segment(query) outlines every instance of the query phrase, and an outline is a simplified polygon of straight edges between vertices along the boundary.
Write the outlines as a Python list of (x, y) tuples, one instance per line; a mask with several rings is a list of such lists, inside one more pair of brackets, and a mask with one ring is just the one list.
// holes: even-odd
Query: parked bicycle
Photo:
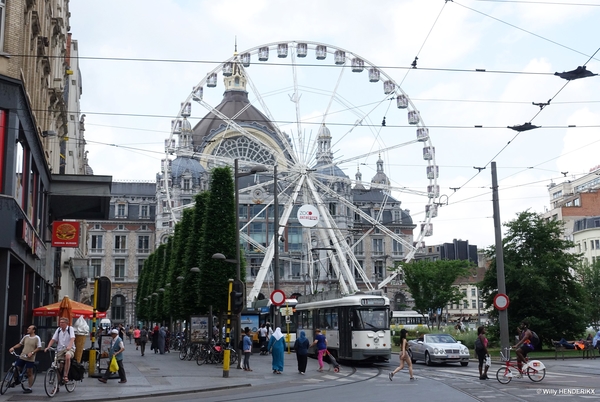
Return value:
[(507, 384), (514, 378), (521, 378), (526, 375), (532, 382), (539, 382), (544, 379), (546, 373), (545, 366), (540, 360), (529, 360), (527, 357), (525, 363), (520, 370), (518, 365), (510, 361), (510, 352), (511, 348), (507, 348), (504, 353), (501, 353), (502, 359), (505, 363), (504, 367), (502, 367), (497, 371), (496, 376), (497, 380), (502, 384)]
[[(0, 395), (4, 395), (8, 388), (12, 388), (20, 384), (23, 390), (29, 389), (28, 376), (27, 370), (24, 366), (22, 370), (23, 371), (19, 371), (16, 365), (16, 359), (7, 372), (2, 383), (0, 387)], [(33, 380), (31, 385), (33, 385), (37, 376), (37, 367), (40, 362), (36, 361), (32, 369)], [(18, 358), (20, 356), (12, 350), (11, 354)]]
[(45, 392), (49, 397), (53, 397), (59, 390), (60, 386), (64, 385), (66, 390), (70, 393), (74, 391), (76, 387), (76, 382), (70, 378), (66, 383), (63, 379), (63, 375), (64, 359), (59, 361), (56, 352), (56, 348), (51, 347), (49, 349), (51, 356), (52, 363), (50, 368), (46, 371), (44, 382)]
[(196, 360), (197, 364), (201, 365), (205, 363), (211, 363), (218, 364), (223, 363), (224, 357), (224, 353), (225, 349), (230, 350), (230, 364), (235, 364), (238, 358), (237, 353), (230, 345), (226, 348), (223, 347), (222, 344), (212, 341), (208, 344), (202, 344), (198, 353)]

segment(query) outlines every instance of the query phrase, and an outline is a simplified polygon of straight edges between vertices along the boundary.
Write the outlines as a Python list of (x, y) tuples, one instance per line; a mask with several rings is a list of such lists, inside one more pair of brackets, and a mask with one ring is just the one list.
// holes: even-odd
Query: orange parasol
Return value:
[[(65, 296), (64, 300), (49, 305), (40, 307), (33, 309), (33, 316), (55, 316), (59, 317), (62, 316), (70, 318), (77, 317), (92, 318), (93, 312), (92, 306), (71, 300)], [(97, 318), (101, 318), (106, 317), (106, 312), (96, 312)], [(69, 308), (70, 304), (70, 316), (68, 312)]]

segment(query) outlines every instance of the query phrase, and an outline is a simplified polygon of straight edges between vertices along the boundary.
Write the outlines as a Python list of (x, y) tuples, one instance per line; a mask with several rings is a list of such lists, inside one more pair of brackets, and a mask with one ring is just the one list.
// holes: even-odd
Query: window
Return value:
[(190, 179), (186, 179), (188, 178), (184, 179), (183, 180), (183, 190), (190, 190)]
[(141, 273), (142, 272), (145, 261), (145, 259), (138, 259), (137, 262), (137, 276), (140, 277)]
[(0, 0), (0, 52), (4, 51), (4, 46), (3, 48), (4, 40), (5, 20), (5, 16), (6, 4), (5, 0)]
[(477, 300), (473, 299), (471, 301), (471, 308), (473, 309), (477, 308), (476, 301)]
[(383, 279), (384, 269), (383, 265), (383, 261), (375, 261), (374, 266), (374, 276), (378, 279)]
[(142, 235), (138, 236), (138, 253), (148, 253), (150, 252), (149, 247), (150, 236), (146, 235)]
[(581, 199), (577, 198), (573, 200), (573, 205), (576, 206), (580, 206), (580, 200)]
[(594, 250), (594, 242), (592, 239), (590, 242), (590, 249), (593, 250)]
[(14, 192), (15, 198), (18, 204), (22, 207), (24, 206), (24, 188), (25, 184), (24, 179), (24, 166), (25, 162), (24, 155), (24, 148), (20, 140), (16, 145), (15, 171), (16, 173)]
[(149, 206), (147, 205), (142, 205), (140, 208), (140, 218), (148, 218), (149, 216)]
[(372, 239), (372, 245), (373, 245), (372, 249), (373, 255), (383, 255), (384, 251), (383, 243), (383, 239)]
[(463, 308), (467, 309), (468, 307), (468, 300), (463, 300)]
[(471, 297), (475, 297), (476, 295), (476, 290), (475, 288), (471, 288)]
[(97, 252), (103, 252), (103, 235), (92, 235), (91, 238), (91, 250), (90, 250), (92, 253)]
[(595, 247), (596, 249), (600, 249), (600, 240), (594, 240), (595, 244)]
[(114, 321), (121, 321), (125, 320), (125, 301), (123, 295), (115, 295), (112, 300), (111, 307), (111, 319)]
[(337, 207), (336, 203), (329, 203), (329, 211), (332, 216), (338, 215), (337, 214)]
[(402, 255), (403, 253), (403, 248), (401, 243), (395, 240), (392, 241), (393, 249), (393, 254), (396, 255)]
[(187, 205), (191, 203), (191, 199), (182, 199), (182, 205)]
[(125, 218), (126, 216), (126, 205), (121, 203), (122, 204), (117, 204), (117, 212), (116, 216), (119, 218)]
[(291, 273), (292, 277), (297, 278), (301, 277), (300, 276), (301, 268), (301, 264), (299, 263), (293, 262), (291, 268)]
[(91, 259), (91, 264), (93, 272), (94, 277), (99, 277), (101, 276), (101, 272), (102, 260), (100, 259)]
[(127, 244), (127, 236), (123, 235), (115, 235), (114, 249), (115, 253), (126, 253)]
[(94, 227), (95, 230), (99, 230), (101, 229), (101, 225), (99, 224), (95, 224)]
[(364, 247), (363, 242), (362, 240), (358, 242), (354, 248), (354, 251), (355, 255), (363, 255), (364, 253)]
[(125, 259), (115, 259), (114, 266), (114, 280), (117, 281), (124, 281), (125, 277)]
[[(354, 270), (354, 274), (355, 280), (360, 281), (362, 281), (363, 280), (360, 274), (358, 269), (355, 268)], [(364, 261), (362, 260), (357, 260), (358, 264), (363, 271), (364, 273)]]

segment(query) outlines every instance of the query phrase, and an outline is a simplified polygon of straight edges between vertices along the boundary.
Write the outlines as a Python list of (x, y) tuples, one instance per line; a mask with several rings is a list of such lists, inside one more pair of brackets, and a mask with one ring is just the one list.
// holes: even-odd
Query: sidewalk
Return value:
[[(237, 368), (237, 363), (230, 367), (229, 378), (223, 378), (223, 366), (212, 364), (197, 365), (195, 361), (183, 361), (179, 359), (177, 350), (163, 355), (156, 354), (147, 347), (145, 356), (142, 357), (136, 347), (125, 340), (124, 365), (127, 377), (127, 384), (118, 384), (118, 378), (109, 380), (106, 385), (93, 378), (85, 378), (83, 382), (77, 384), (77, 389), (72, 393), (67, 393), (63, 386), (54, 398), (63, 401), (102, 401), (118, 399), (127, 400), (137, 398), (181, 393), (254, 386), (286, 382), (303, 378), (322, 378), (324, 373), (317, 372), (318, 365), (315, 359), (309, 359), (306, 375), (300, 375), (297, 370), (296, 356), (293, 352), (284, 356), (284, 371), (282, 375), (273, 374), (271, 367), (271, 356), (262, 356), (257, 353), (252, 355), (250, 362), (252, 373)], [(31, 394), (23, 394), (21, 387), (12, 388), (0, 397), (0, 402), (9, 401), (48, 400), (44, 387), (44, 374), (39, 372)], [(350, 375), (351, 371), (331, 372), (326, 373), (338, 377)]]

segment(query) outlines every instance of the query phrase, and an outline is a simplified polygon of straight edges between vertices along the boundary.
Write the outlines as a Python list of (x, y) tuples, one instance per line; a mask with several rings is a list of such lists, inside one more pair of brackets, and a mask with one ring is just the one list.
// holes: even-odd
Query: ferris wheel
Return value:
[[(282, 41), (264, 44), (235, 54), (211, 70), (194, 87), (182, 103), (165, 146), (164, 172), (168, 172), (173, 157), (193, 158), (206, 168), (223, 165), (233, 166), (236, 158), (242, 167), (261, 164), (271, 168), (277, 166), (279, 182), (276, 190), (284, 211), (279, 221), (280, 233), (265, 245), (249, 236), (243, 226), (239, 236), (265, 255), (248, 300), (257, 296), (271, 264), (277, 240), (290, 219), (295, 205), (313, 204), (320, 215), (320, 224), (302, 231), (303, 241), (314, 246), (326, 245), (325, 257), (334, 269), (343, 294), (359, 291), (354, 279), (357, 271), (368, 289), (374, 289), (354, 254), (355, 245), (367, 235), (354, 242), (348, 240), (353, 218), (365, 222), (380, 233), (402, 244), (404, 261), (409, 261), (424, 244), (424, 238), (433, 232), (432, 218), (437, 216), (440, 193), (438, 183), (439, 169), (429, 131), (413, 102), (388, 73), (358, 54), (336, 46), (312, 41)], [(417, 234), (410, 236), (390, 230), (382, 219), (382, 214), (368, 214), (352, 202), (351, 188), (380, 189), (378, 211), (384, 211), (387, 203), (402, 201), (410, 205), (412, 217), (418, 219)], [(265, 196), (265, 186), (273, 185), (272, 181), (242, 188), (240, 194), (266, 207), (274, 202)], [(191, 114), (192, 103), (206, 113), (202, 120)], [(172, 221), (176, 222), (183, 207), (175, 205), (170, 211)], [(339, 212), (328, 207), (333, 201), (352, 218), (344, 219)], [(377, 284), (380, 289), (394, 279), (396, 271)], [(168, 184), (165, 188), (168, 205), (172, 205), (173, 195)], [(362, 181), (362, 173), (372, 173), (374, 179)], [(193, 129), (190, 120), (199, 120)], [(225, 96), (231, 104), (224, 106)], [(308, 259), (319, 258), (309, 253)]]

